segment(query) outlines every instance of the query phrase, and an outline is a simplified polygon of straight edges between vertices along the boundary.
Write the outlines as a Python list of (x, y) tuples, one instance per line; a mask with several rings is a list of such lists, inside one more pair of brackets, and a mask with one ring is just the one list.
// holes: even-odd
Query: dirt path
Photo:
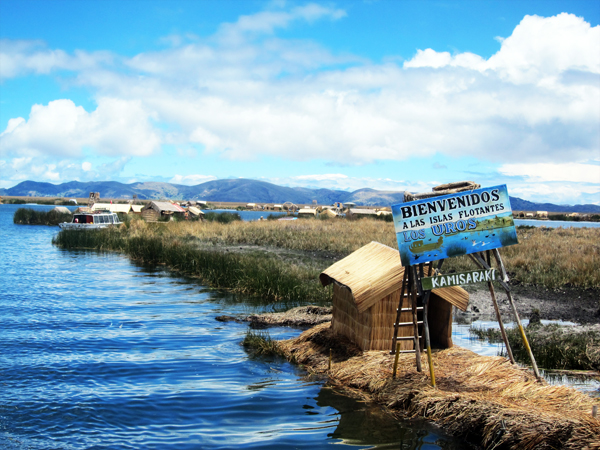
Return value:
[[(540, 319), (569, 321), (579, 324), (600, 324), (600, 290), (564, 288), (559, 290), (550, 290), (527, 286), (512, 286), (512, 293), (518, 313), (522, 319), (529, 318), (533, 310), (539, 310)], [(470, 287), (466, 288), (470, 292), (469, 310), (464, 314), (457, 310), (457, 317), (486, 317), (491, 316), (495, 318), (495, 314), (489, 291), (483, 285), (476, 288)], [(512, 311), (504, 290), (496, 288), (495, 291), (501, 313), (507, 320), (513, 321)]]

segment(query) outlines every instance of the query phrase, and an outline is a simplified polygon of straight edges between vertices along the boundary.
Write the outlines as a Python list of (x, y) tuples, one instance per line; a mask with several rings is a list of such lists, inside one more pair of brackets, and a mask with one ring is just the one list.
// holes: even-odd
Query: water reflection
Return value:
[[(470, 448), (448, 439), (441, 430), (430, 423), (422, 421), (412, 421), (398, 420), (380, 406), (375, 404), (358, 401), (343, 395), (330, 388), (322, 388), (316, 399), (316, 406), (321, 407), (332, 407), (338, 412), (334, 415), (338, 421), (336, 428), (328, 436), (341, 443), (364, 448), (391, 449), (439, 449), (454, 450)], [(314, 413), (310, 405), (305, 405)]]

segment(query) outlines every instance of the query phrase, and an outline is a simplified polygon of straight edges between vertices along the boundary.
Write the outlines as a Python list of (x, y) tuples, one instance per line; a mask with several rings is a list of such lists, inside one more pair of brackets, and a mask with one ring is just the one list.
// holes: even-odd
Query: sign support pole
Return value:
[[(506, 283), (508, 281), (508, 277), (504, 268), (501, 257), (497, 249), (493, 249), (494, 255), (496, 260), (499, 264), (503, 273), (503, 279), (499, 282), (504, 288), (513, 312), (525, 347), (529, 355), (534, 373), (537, 379), (540, 380), (541, 378), (534, 356), (532, 352), (523, 327), (511, 293), (510, 288)], [(478, 254), (475, 256), (471, 255), (477, 264), (486, 269), (490, 269), (490, 267), (482, 257)]]
[(505, 329), (503, 323), (500, 312), (497, 302), (493, 285), (494, 284), (490, 281), (487, 282), (491, 296), (496, 315), (501, 332), (502, 336), (509, 359), (512, 364), (515, 364), (515, 361), (512, 352)]
[(418, 330), (417, 300), (417, 277), (415, 266), (411, 266), (408, 268), (409, 272), (409, 283), (411, 296), (412, 310), (412, 315), (414, 335), (414, 342), (416, 361), (417, 371), (422, 372), (421, 362), (420, 345)]
[[(418, 287), (423, 299), (423, 333), (425, 340), (425, 345), (427, 352), (429, 371), (430, 371), (431, 385), (436, 388), (435, 376), (432, 358), (432, 353), (431, 349), (429, 332), (428, 321), (428, 302), (431, 291), (427, 291), (423, 293), (420, 281)], [(423, 270), (423, 263), (419, 263), (419, 277), (423, 278), (424, 275)], [(431, 275), (432, 269), (432, 264), (430, 261), (429, 266), (429, 272)]]

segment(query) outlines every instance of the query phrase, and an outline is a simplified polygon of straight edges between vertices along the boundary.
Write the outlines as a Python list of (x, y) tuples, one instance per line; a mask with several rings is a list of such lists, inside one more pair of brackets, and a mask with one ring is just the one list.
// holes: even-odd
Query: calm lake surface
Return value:
[[(335, 448), (463, 449), (462, 443), (446, 437), (432, 425), (396, 421), (376, 406), (358, 402), (323, 387), (323, 381), (309, 379), (303, 371), (279, 359), (252, 359), (240, 344), (248, 328), (244, 324), (216, 322), (216, 316), (277, 310), (277, 305), (261, 305), (250, 299), (238, 298), (209, 289), (158, 268), (138, 266), (119, 254), (60, 250), (50, 244), (59, 227), (13, 225), (12, 217), (19, 205), (0, 205), (0, 367), (0, 448), (15, 449), (300, 449)], [(276, 338), (293, 337), (300, 331), (279, 327), (269, 331)], [(26, 206), (47, 211), (50, 206)]]
[(584, 227), (599, 228), (600, 226), (600, 222), (571, 221), (542, 220), (518, 219), (513, 219), (516, 226), (522, 225), (540, 227), (545, 227), (556, 228), (560, 227), (567, 228), (571, 227), (578, 228), (586, 228)]

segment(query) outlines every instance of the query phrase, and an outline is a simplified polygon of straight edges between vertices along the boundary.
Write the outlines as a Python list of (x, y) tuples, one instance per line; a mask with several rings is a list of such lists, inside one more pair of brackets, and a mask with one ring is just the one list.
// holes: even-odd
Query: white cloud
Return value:
[(192, 186), (217, 179), (217, 177), (210, 175), (206, 175), (195, 174), (189, 175), (184, 176), (180, 175), (175, 175), (171, 180), (170, 178), (169, 183), (176, 184)]
[(579, 183), (561, 182), (544, 182), (531, 183), (511, 182), (509, 192), (511, 196), (542, 203), (547, 203), (571, 205), (578, 204), (600, 204), (600, 190), (597, 186), (591, 186)]
[(228, 23), (222, 24), (217, 35), (223, 40), (236, 42), (249, 34), (272, 34), (277, 28), (286, 28), (293, 22), (299, 20), (303, 20), (310, 23), (324, 18), (328, 18), (332, 20), (337, 20), (346, 16), (346, 14), (344, 10), (325, 7), (314, 3), (296, 7), (288, 11), (283, 10), (275, 11), (264, 11), (249, 15), (240, 16), (238, 20), (234, 23)]
[(60, 157), (78, 157), (85, 147), (91, 147), (101, 155), (127, 155), (148, 156), (159, 149), (161, 139), (150, 123), (151, 113), (147, 112), (140, 100), (126, 100), (111, 98), (101, 98), (95, 111), (88, 113), (81, 106), (77, 106), (70, 100), (55, 100), (46, 105), (33, 105), (28, 121), (22, 118), (11, 119), (6, 129), (0, 136), (0, 144), (5, 152), (21, 155), (52, 155)]
[(412, 192), (425, 192), (430, 191), (432, 187), (442, 183), (435, 181), (424, 182), (422, 181), (413, 181), (402, 179), (363, 177), (350, 176), (342, 174), (308, 174), (282, 178), (270, 176), (264, 177), (265, 181), (284, 186), (294, 187), (299, 186), (303, 186), (313, 188), (320, 188), (351, 191), (367, 188), (388, 192), (401, 192), (406, 190)]
[(111, 64), (115, 58), (112, 54), (104, 51), (90, 53), (78, 50), (71, 55), (60, 49), (48, 49), (42, 41), (33, 41), (0, 39), (0, 79), (10, 78), (31, 73), (38, 74), (47, 74), (55, 70), (89, 70), (105, 64)]
[(92, 164), (89, 162), (83, 162), (81, 166), (83, 171), (85, 172), (89, 172), (92, 168)]
[(497, 38), (502, 48), (487, 61), (471, 53), (460, 53), (453, 56), (446, 52), (437, 52), (432, 49), (418, 50), (414, 58), (403, 63), (405, 68), (415, 68), (426, 67), (439, 69), (445, 67), (460, 67), (484, 72), (491, 71), (514, 83), (547, 83), (554, 84), (556, 76), (566, 71), (573, 70), (600, 74), (600, 53), (597, 46), (600, 41), (600, 26), (592, 27), (584, 19), (571, 14), (563, 13), (552, 17), (526, 16), (507, 39)]
[(548, 163), (533, 164), (505, 164), (499, 167), (498, 171), (504, 175), (509, 176), (518, 176), (523, 177), (532, 182), (540, 182), (563, 181), (569, 182), (592, 183), (600, 184), (600, 164), (568, 163), (556, 164)]

